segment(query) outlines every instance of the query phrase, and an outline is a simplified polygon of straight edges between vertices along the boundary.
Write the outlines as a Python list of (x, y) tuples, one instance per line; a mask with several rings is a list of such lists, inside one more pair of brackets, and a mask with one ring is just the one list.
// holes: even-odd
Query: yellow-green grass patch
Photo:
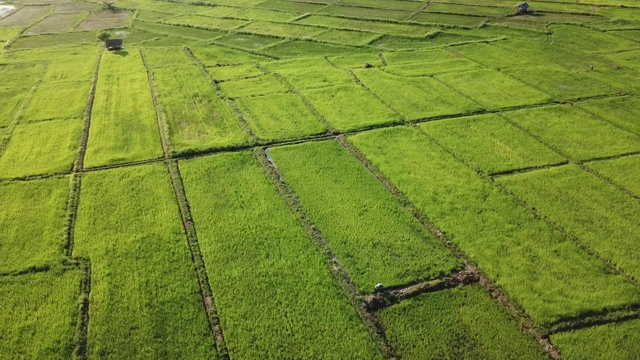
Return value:
[(25, 99), (28, 93), (28, 90), (8, 90), (0, 89), (0, 127), (5, 127), (11, 125), (15, 120), (18, 115), (19, 110)]
[(435, 75), (445, 73), (465, 71), (480, 69), (481, 66), (471, 61), (464, 59), (454, 59), (454, 60), (426, 63), (407, 63), (399, 65), (392, 65), (381, 68), (384, 71), (390, 74), (401, 77), (422, 77)]
[(595, 171), (608, 179), (614, 183), (624, 188), (640, 197), (640, 182), (637, 180), (640, 173), (640, 155), (634, 155), (613, 159), (586, 163), (585, 166)]
[(334, 68), (327, 63), (326, 67), (303, 68), (296, 70), (284, 70), (280, 72), (292, 85), (298, 89), (304, 89), (302, 90), (331, 86), (355, 84), (353, 77), (343, 70)]
[(264, 47), (272, 45), (279, 42), (284, 40), (282, 38), (262, 35), (241, 33), (231, 33), (216, 40), (216, 43), (218, 43), (234, 47), (251, 50), (255, 50), (260, 49)]
[(409, 11), (417, 11), (425, 5), (423, 1), (414, 1), (380, 0), (373, 1), (369, 0), (341, 0), (340, 4), (349, 6), (377, 8), (382, 9), (402, 10)]
[(256, 5), (256, 8), (276, 10), (284, 12), (301, 13), (312, 13), (317, 11), (327, 6), (323, 4), (318, 4), (302, 2), (293, 1), (273, 0), (268, 0)]
[(640, 216), (640, 203), (594, 175), (587, 172), (574, 165), (559, 167), (501, 177), (497, 181), (523, 199), (539, 213), (579, 239), (603, 258), (607, 260), (636, 279), (640, 279), (640, 267), (636, 255), (640, 250), (640, 225), (637, 220)]
[(360, 86), (355, 85), (346, 85), (307, 90), (303, 90), (302, 93), (327, 121), (337, 130), (343, 131), (370, 127), (378, 125), (401, 123), (402, 120), (400, 116), (388, 108), (374, 96), (369, 92)]
[(3, 205), (0, 209), (0, 225), (3, 230), (0, 234), (0, 274), (9, 273), (34, 268), (45, 268), (60, 262), (63, 256), (63, 249), (65, 245), (65, 232), (67, 223), (66, 210), (67, 197), (69, 193), (70, 181), (68, 177), (52, 177), (52, 178), (13, 182), (7, 182), (0, 184), (0, 195)]
[(618, 155), (640, 150), (640, 137), (617, 127), (586, 112), (570, 105), (556, 105), (558, 106), (545, 107), (507, 112), (504, 115), (532, 134), (570, 158), (570, 159), (581, 160)]
[(400, 126), (391, 128), (367, 131), (349, 137), (350, 141), (425, 215), (498, 286), (539, 325), (547, 326), (588, 313), (631, 306), (640, 303), (640, 295), (637, 288), (598, 259), (586, 253), (576, 244), (536, 216), (511, 196), (503, 192), (416, 130)]
[(221, 83), (220, 87), (223, 92), (230, 97), (235, 98), (247, 96), (264, 95), (272, 93), (279, 93), (288, 91), (288, 89), (282, 81), (273, 75), (265, 75), (259, 77), (229, 81)]
[(492, 299), (484, 289), (477, 285), (472, 285), (425, 294), (381, 310), (379, 314), (385, 327), (387, 338), (397, 354), (406, 359), (533, 359), (547, 359), (548, 357), (530, 335), (521, 330), (517, 323)]
[(173, 47), (144, 47), (144, 56), (147, 63), (150, 68), (154, 68), (168, 66), (181, 66), (193, 64), (193, 59), (187, 55), (183, 47), (179, 46)]
[(268, 140), (288, 139), (320, 134), (327, 130), (314, 114), (309, 110), (300, 97), (294, 94), (271, 94), (271, 95), (251, 97), (244, 98), (237, 100), (238, 104), (247, 116), (247, 120), (258, 138), (264, 140)]
[(368, 43), (376, 37), (380, 35), (379, 34), (368, 32), (355, 31), (351, 30), (330, 29), (312, 37), (316, 40), (327, 42), (347, 45), (356, 46), (363, 45)]
[(331, 249), (361, 293), (374, 293), (374, 286), (379, 283), (392, 287), (437, 278), (461, 267), (457, 260), (434, 238), (427, 231), (359, 161), (335, 140), (321, 142), (311, 142), (299, 145), (271, 148), (269, 152), (281, 174), (328, 243)]
[(487, 69), (455, 73), (449, 73), (437, 75), (435, 77), (454, 89), (474, 100), (487, 109), (494, 109), (541, 103), (551, 101), (550, 96), (545, 94), (502, 73), (492, 70)]
[[(463, 15), (483, 16), (494, 17), (499, 17), (511, 14), (515, 12), (515, 8), (511, 7), (481, 6), (475, 6), (456, 4), (433, 3), (426, 7), (424, 11), (428, 13), (445, 13)], [(477, 5), (483, 5), (481, 3)]]
[(265, 9), (257, 8), (242, 8), (232, 15), (233, 17), (238, 18), (250, 20), (270, 21), (277, 22), (289, 22), (301, 15), (299, 13), (285, 12)]
[(561, 163), (566, 160), (562, 157), (511, 125), (498, 115), (492, 114), (468, 117), (435, 121), (420, 124), (419, 127), (455, 153), (462, 157), (481, 170), (486, 173), (495, 173)]
[(409, 120), (415, 120), (446, 115), (469, 113), (481, 109), (478, 105), (435, 80), (429, 77), (419, 78), (405, 78), (386, 73), (378, 69), (368, 69), (364, 70), (358, 70), (354, 72), (369, 89), (379, 96), (401, 114)]
[(554, 44), (588, 54), (591, 53), (603, 53), (622, 50), (640, 48), (640, 43), (602, 31), (599, 31), (580, 26), (562, 25), (555, 25), (548, 28), (553, 34)]
[(238, 116), (225, 101), (220, 98), (211, 84), (199, 68), (195, 66), (184, 66), (182, 67), (161, 68), (153, 70), (154, 83), (159, 104), (168, 127), (167, 132), (174, 151), (178, 153), (216, 148), (226, 148), (247, 144), (247, 139), (238, 122)]
[(368, 66), (366, 65), (377, 66), (383, 66), (382, 60), (380, 58), (377, 54), (348, 54), (330, 57), (327, 59), (337, 67), (341, 69), (348, 69), (363, 68)]
[(85, 167), (91, 167), (157, 158), (162, 157), (162, 151), (156, 115), (149, 85), (148, 77), (139, 53), (135, 51), (130, 52), (122, 51), (103, 54), (93, 108), (85, 161)]
[(361, 19), (389, 20), (400, 21), (407, 19), (413, 14), (409, 11), (394, 10), (371, 8), (356, 7), (337, 5), (331, 5), (317, 12), (319, 14), (350, 18)]
[(28, 62), (23, 63), (17, 62), (19, 63), (0, 64), (0, 79), (2, 79), (2, 83), (0, 86), (0, 91), (9, 91), (11, 90), (16, 91), (19, 89), (28, 89), (41, 77), (44, 69), (44, 63)]
[(301, 38), (310, 37), (326, 30), (325, 29), (314, 27), (295, 24), (279, 23), (260, 21), (256, 21), (242, 28), (242, 32), (248, 32), (257, 34), (274, 36), (278, 37)]
[(410, 21), (415, 22), (426, 24), (446, 25), (457, 26), (474, 27), (478, 26), (487, 19), (484, 17), (470, 16), (450, 14), (439, 14), (433, 13), (421, 12), (410, 18)]
[(264, 75), (264, 72), (259, 69), (256, 65), (252, 64), (243, 64), (241, 65), (220, 66), (214, 67), (208, 67), (206, 70), (211, 76), (214, 80), (219, 81), (225, 81), (229, 80), (246, 78), (257, 77)]
[(190, 48), (194, 55), (205, 65), (226, 65), (246, 63), (253, 63), (266, 60), (267, 58), (255, 55), (245, 52), (217, 46), (199, 46)]
[(347, 53), (375, 53), (374, 49), (363, 47), (352, 47), (344, 45), (324, 43), (314, 41), (292, 40), (292, 41), (280, 43), (274, 45), (263, 49), (263, 51), (281, 58), (302, 57), (315, 57), (337, 55)]
[(640, 353), (640, 320), (637, 319), (619, 323), (612, 323), (564, 332), (551, 335), (551, 340), (556, 348), (562, 353), (564, 358), (598, 360), (621, 359), (635, 359)]
[(367, 31), (389, 34), (409, 36), (424, 36), (434, 30), (435, 28), (427, 26), (414, 25), (410, 24), (393, 23), (380, 21), (371, 21), (354, 19), (350, 19), (331, 16), (312, 15), (296, 21), (297, 23), (331, 28)]
[(193, 358), (216, 358), (213, 337), (206, 316), (202, 298), (167, 169), (162, 163), (137, 167), (131, 167), (88, 173), (83, 176), (75, 233), (74, 256), (90, 258), (91, 262), (91, 285), (86, 357), (134, 358), (149, 357), (181, 358), (187, 354)]
[(81, 119), (87, 106), (91, 85), (91, 78), (85, 81), (65, 82), (54, 81), (43, 83), (37, 87), (26, 107), (20, 123), (34, 122), (43, 120), (69, 118)]
[(329, 271), (327, 261), (319, 252), (249, 151), (198, 158), (180, 162), (180, 168), (198, 234), (198, 239), (230, 357), (261, 358), (319, 358), (323, 357), (381, 359), (381, 355), (353, 308), (346, 300)]
[[(211, 40), (221, 36), (226, 33), (221, 31), (211, 30), (206, 30), (181, 26), (175, 26), (145, 21), (134, 21), (134, 27), (140, 29), (150, 32), (192, 39), (205, 40)], [(139, 14), (136, 20), (140, 18)]]
[(55, 271), (41, 272), (17, 276), (8, 276), (0, 278), (0, 304), (3, 310), (0, 314), (0, 348), (2, 348), (2, 357), (9, 359), (68, 359), (73, 357), (73, 352), (76, 345), (76, 324), (79, 319), (78, 302), (80, 295), (80, 284), (82, 273), (76, 269), (65, 271)]
[(0, 159), (0, 178), (15, 178), (36, 175), (70, 172), (73, 168), (84, 123), (80, 120), (54, 120), (31, 124), (19, 125), (15, 127)]
[(179, 15), (181, 16), (174, 17), (164, 20), (165, 23), (175, 25), (193, 26), (194, 27), (206, 29), (220, 29), (227, 30), (237, 28), (248, 23), (244, 20), (218, 18), (196, 15)]

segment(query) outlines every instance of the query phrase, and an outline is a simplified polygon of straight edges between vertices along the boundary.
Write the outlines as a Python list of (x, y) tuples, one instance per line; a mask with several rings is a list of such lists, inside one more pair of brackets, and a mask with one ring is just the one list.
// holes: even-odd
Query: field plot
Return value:
[(435, 78), (440, 80), (449, 86), (474, 100), (487, 109), (493, 109), (526, 105), (546, 102), (550, 100), (549, 96), (539, 91), (513, 79), (499, 72), (491, 70), (479, 70), (459, 73), (451, 73), (436, 75)]
[(301, 15), (297, 13), (267, 10), (266, 9), (250, 8), (245, 8), (239, 10), (231, 16), (242, 19), (253, 20), (267, 21), (280, 22), (289, 22)]
[(377, 69), (370, 70), (355, 70), (354, 72), (363, 83), (367, 87), (410, 121), (426, 118), (446, 115), (470, 113), (481, 108), (470, 100), (443, 85), (439, 82), (431, 78), (404, 78), (389, 74)]
[(242, 31), (252, 33), (279, 37), (296, 38), (304, 38), (312, 36), (326, 30), (324, 29), (315, 27), (293, 24), (256, 21), (242, 28)]
[(98, 50), (94, 47), (89, 47), (85, 48), (75, 48), (74, 52), (66, 51), (62, 52), (58, 51), (42, 55), (43, 59), (54, 56), (55, 60), (50, 60), (43, 78), (43, 84), (60, 81), (73, 82), (84, 82), (86, 85), (90, 83), (95, 72), (98, 59)]
[(265, 74), (262, 70), (259, 69), (256, 65), (252, 64), (246, 64), (242, 65), (234, 65), (214, 67), (210, 67), (205, 70), (211, 75), (214, 80), (219, 82), (238, 79), (252, 78), (261, 76)]
[[(99, 8), (97, 4), (90, 3), (78, 1), (71, 1), (69, 2), (63, 2), (59, 3), (54, 6), (54, 11), (57, 13), (68, 12), (91, 11), (97, 11)], [(40, 0), (35, 0), (38, 1)]]
[(495, 173), (519, 169), (528, 168), (560, 163), (566, 160), (508, 123), (498, 115), (489, 114), (484, 115), (428, 122), (419, 125), (421, 129), (484, 172), (489, 173)]
[(180, 166), (197, 229), (200, 247), (203, 255), (230, 357), (263, 358), (347, 358), (380, 359), (381, 355), (353, 309), (343, 296), (329, 273), (326, 263), (284, 202), (250, 153), (241, 152), (200, 158), (181, 162)]
[(509, 69), (505, 70), (505, 73), (550, 95), (556, 100), (560, 100), (579, 99), (587, 97), (610, 94), (614, 94), (618, 91), (608, 86), (589, 76), (587, 72), (573, 73), (555, 67), (548, 66), (522, 67)]
[(373, 292), (376, 283), (382, 283), (386, 286), (396, 286), (445, 275), (459, 266), (456, 261), (439, 242), (426, 233), (422, 225), (412, 218), (383, 186), (363, 165), (336, 141), (325, 141), (285, 147), (271, 148), (269, 152), (282, 176), (295, 193), (315, 224), (321, 232), (353, 281), (363, 293)]
[(283, 41), (283, 39), (278, 37), (266, 36), (262, 35), (239, 33), (231, 33), (218, 39), (216, 39), (216, 43), (239, 48), (251, 50), (255, 50), (263, 48), (277, 43)]
[(312, 15), (296, 21), (297, 23), (332, 28), (358, 30), (376, 32), (390, 34), (410, 36), (424, 36), (436, 29), (434, 27), (415, 25), (409, 24), (404, 24), (376, 21), (369, 21), (363, 20), (342, 18), (330, 16)]
[(0, 177), (5, 178), (23, 177), (33, 175), (70, 172), (72, 170), (78, 147), (83, 125), (81, 120), (55, 120), (31, 124), (19, 125), (15, 128), (7, 145), (0, 159)]
[(294, 94), (275, 94), (270, 95), (242, 98), (237, 101), (238, 105), (247, 116), (247, 120), (258, 138), (262, 140), (272, 140), (296, 138), (325, 133), (327, 130), (319, 120), (307, 107), (299, 96)]
[(49, 34), (43, 34), (35, 36), (19, 37), (11, 46), (11, 48), (16, 50), (21, 49), (36, 49), (49, 47), (51, 48), (55, 47), (58, 48), (67, 47), (70, 51), (74, 51), (74, 47), (80, 45), (94, 45), (96, 41), (95, 33), (91, 32), (73, 32), (71, 33)]
[(268, 58), (251, 54), (241, 51), (226, 48), (218, 46), (203, 46), (201, 47), (194, 47), (190, 48), (197, 59), (207, 66), (220, 65), (228, 65), (263, 61)]
[(565, 25), (555, 25), (549, 28), (553, 32), (554, 44), (584, 53), (601, 53), (631, 49), (635, 49), (640, 47), (640, 43), (605, 32), (589, 29), (584, 27)]
[(91, 123), (86, 155), (85, 166), (90, 167), (156, 158), (162, 157), (162, 151), (158, 129), (156, 114), (151, 96), (147, 74), (140, 55), (136, 50), (130, 53), (125, 51), (105, 54), (102, 59), (91, 119)]
[(26, 6), (21, 8), (16, 12), (0, 20), (0, 27), (25, 27), (48, 14), (51, 10), (50, 6)]
[(78, 304), (81, 273), (77, 270), (67, 270), (62, 272), (58, 271), (41, 272), (17, 276), (0, 277), (0, 303), (3, 309), (0, 313), (0, 346), (3, 357), (16, 359), (25, 358), (53, 359), (72, 358), (75, 345), (74, 341), (76, 329), (75, 325), (78, 320)]
[(404, 301), (381, 311), (380, 315), (387, 330), (389, 340), (402, 358), (413, 359), (547, 359), (533, 339), (519, 329), (517, 325), (488, 295), (481, 287), (474, 285), (422, 295), (414, 299)]
[(556, 346), (563, 354), (566, 358), (579, 359), (604, 360), (611, 359), (635, 359), (640, 352), (640, 340), (637, 338), (640, 333), (640, 320), (634, 320), (622, 323), (614, 323), (552, 335), (551, 339)]
[[(220, 31), (214, 31), (192, 28), (181, 26), (174, 26), (144, 21), (135, 21), (134, 24), (135, 28), (159, 34), (181, 37), (189, 39), (208, 40), (212, 40), (223, 35), (224, 33)], [(139, 16), (135, 19), (138, 20)]]
[[(633, 51), (627, 51), (615, 53), (607, 55), (607, 58), (618, 64), (622, 65), (622, 66), (636, 70), (640, 69), (640, 68), (637, 62), (638, 57), (640, 54), (640, 50), (635, 50)], [(640, 41), (639, 44), (640, 46)]]
[(374, 130), (350, 136), (350, 141), (402, 191), (415, 206), (425, 214), (468, 256), (475, 260), (476, 264), (539, 324), (545, 326), (586, 313), (639, 304), (640, 296), (636, 287), (619, 275), (615, 275), (600, 261), (586, 254), (574, 243), (537, 218), (510, 196), (483, 180), (472, 170), (466, 167), (416, 131), (405, 127), (395, 127), (390, 129)]
[(382, 0), (377, 0), (374, 2), (367, 0), (341, 0), (340, 5), (353, 6), (368, 7), (384, 9), (398, 10), (413, 11), (417, 11), (425, 5), (423, 1)]
[(179, 358), (187, 354), (194, 358), (212, 358), (216, 357), (212, 334), (208, 326), (196, 277), (167, 171), (163, 165), (158, 164), (139, 167), (117, 169), (83, 175), (80, 202), (75, 233), (74, 255), (89, 258), (91, 262), (91, 283), (87, 353), (89, 358), (105, 357), (116, 358), (164, 357)]
[(640, 150), (640, 137), (616, 127), (588, 113), (574, 107), (565, 105), (552, 106), (503, 113), (505, 116), (547, 144), (558, 150), (570, 158), (580, 160), (618, 155)]
[(638, 174), (640, 174), (640, 155), (636, 155), (601, 161), (591, 162), (584, 165), (595, 171), (608, 179), (614, 183), (628, 190), (640, 198), (640, 182), (638, 182)]
[(469, 59), (488, 67), (496, 69), (512, 67), (519, 67), (523, 65), (533, 65), (536, 61), (534, 57), (524, 56), (517, 52), (498, 46), (498, 44), (474, 43), (455, 47), (453, 51)]
[(374, 53), (373, 49), (365, 47), (350, 47), (345, 45), (324, 43), (314, 41), (292, 40), (293, 41), (282, 42), (266, 48), (263, 51), (280, 58), (311, 57), (327, 56), (348, 53)]
[(410, 21), (415, 22), (426, 24), (441, 25), (447, 25), (467, 27), (475, 27), (487, 20), (483, 17), (448, 14), (441, 14), (421, 12), (410, 18)]
[(341, 69), (350, 69), (367, 67), (368, 65), (375, 66), (382, 66), (383, 64), (378, 54), (354, 54), (350, 55), (344, 55), (329, 57), (326, 59), (328, 60), (337, 67)]
[(331, 5), (317, 12), (319, 14), (358, 19), (392, 20), (397, 21), (401, 21), (409, 18), (413, 13), (409, 11), (403, 11), (383, 9), (345, 6), (339, 5)]
[(312, 13), (317, 11), (327, 6), (326, 5), (292, 1), (274, 0), (267, 0), (257, 5), (256, 8), (268, 9), (281, 11), (285, 12), (302, 13)]
[(314, 36), (313, 38), (320, 41), (341, 44), (355, 46), (364, 45), (368, 43), (372, 40), (379, 35), (374, 33), (349, 30), (331, 29)]
[(91, 83), (86, 81), (80, 82), (68, 82), (53, 81), (40, 84), (33, 94), (24, 111), (21, 122), (26, 123), (52, 119), (81, 118), (87, 106)]
[(342, 85), (344, 86), (327, 87), (319, 89), (303, 90), (302, 93), (328, 122), (337, 130), (341, 131), (369, 127), (377, 125), (400, 123), (402, 120), (399, 115), (389, 109), (369, 92), (358, 85)]
[(28, 94), (28, 90), (17, 91), (15, 90), (8, 90), (0, 89), (0, 127), (5, 127), (11, 125), (14, 121), (17, 115), (19, 110), (25, 99), (27, 94)]
[(84, 13), (65, 13), (61, 14), (54, 14), (49, 16), (42, 21), (29, 28), (25, 33), (29, 35), (34, 35), (48, 33), (62, 33), (70, 30), (81, 20), (87, 15)]
[(5, 46), (7, 42), (19, 34), (20, 28), (0, 28), (0, 47), (4, 47)]
[(331, 67), (326, 61), (324, 66), (308, 67), (304, 70), (282, 70), (278, 72), (284, 77), (296, 88), (300, 90), (305, 90), (333, 86), (355, 84), (354, 78), (345, 71)]
[(600, 99), (581, 102), (575, 105), (581, 108), (600, 117), (617, 126), (635, 134), (640, 136), (640, 121), (637, 120), (640, 118), (640, 99), (633, 97), (616, 97), (614, 98)]
[(165, 20), (165, 23), (170, 24), (196, 27), (206, 29), (221, 29), (226, 30), (236, 28), (248, 23), (243, 20), (218, 18), (196, 15), (182, 15)]
[(636, 279), (640, 279), (640, 264), (638, 264), (636, 255), (640, 250), (640, 226), (637, 221), (640, 216), (640, 204), (634, 199), (621, 192), (595, 176), (573, 165), (562, 167), (542, 170), (498, 178), (499, 182), (522, 198), (539, 212), (585, 243), (603, 257)]
[(64, 236), (66, 221), (66, 202), (69, 191), (69, 179), (64, 176), (25, 182), (0, 183), (0, 193), (3, 205), (0, 211), (0, 224), (3, 230), (0, 234), (0, 274), (14, 272), (31, 268), (43, 268), (54, 264), (62, 259), (62, 253), (65, 240)]
[(193, 59), (188, 56), (183, 47), (144, 47), (144, 57), (150, 69), (169, 66), (184, 66), (193, 64)]
[(76, 30), (81, 31), (124, 28), (128, 25), (134, 12), (124, 11), (99, 11), (97, 12), (91, 12), (87, 18), (79, 24)]
[(445, 73), (465, 71), (481, 69), (482, 67), (475, 63), (465, 59), (456, 59), (454, 60), (428, 63), (407, 63), (400, 65), (392, 65), (382, 68), (382, 70), (390, 74), (401, 77), (425, 77)]
[(168, 133), (171, 144), (177, 153), (215, 148), (231, 147), (246, 144), (247, 140), (238, 122), (238, 115), (231, 109), (229, 105), (218, 96), (213, 86), (204, 76), (201, 69), (195, 66), (183, 66), (179, 67), (167, 67), (153, 70), (153, 75), (158, 101), (168, 127)]
[(229, 81), (220, 84), (220, 88), (224, 93), (233, 98), (236, 98), (248, 96), (263, 95), (270, 93), (279, 93), (288, 91), (287, 87), (283, 82), (273, 75), (266, 75), (258, 77)]
[[(494, 17), (500, 17), (514, 13), (514, 9), (509, 7), (481, 6), (474, 6), (455, 4), (433, 3), (423, 10), (428, 13), (443, 13), (467, 15)], [(536, 8), (538, 7), (536, 3)]]

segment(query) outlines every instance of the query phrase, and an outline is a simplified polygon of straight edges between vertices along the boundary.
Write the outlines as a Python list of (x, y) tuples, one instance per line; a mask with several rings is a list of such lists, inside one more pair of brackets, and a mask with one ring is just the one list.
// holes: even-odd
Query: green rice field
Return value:
[[(527, 11), (517, 11), (515, 1), (455, 0), (1, 0), (0, 15), (0, 359), (289, 359), (640, 360), (640, 0), (532, 0)], [(121, 47), (109, 50), (110, 40), (121, 40)]]

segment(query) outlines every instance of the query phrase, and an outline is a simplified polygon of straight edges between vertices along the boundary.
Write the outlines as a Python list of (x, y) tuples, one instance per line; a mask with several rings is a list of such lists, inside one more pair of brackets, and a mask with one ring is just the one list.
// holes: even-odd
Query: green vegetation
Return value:
[(65, 240), (66, 210), (66, 202), (69, 191), (69, 179), (65, 177), (53, 177), (51, 178), (34, 180), (26, 182), (18, 182), (0, 183), (0, 195), (3, 205), (0, 209), (0, 225), (3, 230), (0, 234), (0, 274), (10, 273), (31, 268), (44, 268), (56, 263), (61, 259)]
[(213, 67), (207, 68), (206, 70), (211, 76), (214, 80), (218, 81), (222, 81), (260, 76), (265, 74), (256, 65), (252, 64), (245, 64), (243, 65), (236, 65)]
[(379, 96), (401, 114), (409, 120), (415, 120), (446, 115), (470, 113), (481, 108), (473, 102), (431, 78), (405, 78), (386, 73), (378, 69), (366, 70), (358, 70), (354, 72), (369, 89)]
[(419, 1), (377, 0), (373, 3), (367, 0), (341, 0), (339, 4), (344, 5), (351, 6), (372, 7), (386, 9), (398, 10), (417, 11), (424, 6), (424, 2)]
[(87, 353), (90, 358), (102, 357), (121, 358), (156, 357), (179, 358), (186, 354), (195, 358), (211, 358), (216, 357), (212, 334), (209, 328), (191, 259), (168, 174), (165, 166), (158, 164), (89, 173), (83, 176), (80, 202), (75, 233), (74, 256), (87, 257), (91, 262), (91, 283)]
[(549, 326), (561, 320), (600, 310), (629, 306), (640, 303), (640, 295), (635, 287), (595, 258), (588, 255), (574, 243), (537, 218), (511, 197), (481, 178), (472, 170), (466, 167), (418, 132), (406, 127), (395, 127), (387, 129), (374, 130), (351, 136), (350, 140), (420, 210), (437, 226), (498, 285), (540, 325)]
[(498, 115), (490, 114), (484, 115), (428, 122), (419, 125), (421, 129), (433, 137), (439, 142), (481, 170), (486, 173), (495, 173), (532, 167), (536, 167), (563, 162), (564, 158), (550, 150), (508, 123)]
[(247, 96), (263, 95), (271, 93), (279, 93), (288, 91), (288, 87), (283, 82), (273, 75), (264, 75), (264, 76), (252, 78), (229, 81), (220, 84), (220, 87), (223, 92), (230, 97), (235, 98)]
[(264, 140), (268, 140), (288, 139), (320, 134), (328, 131), (310, 110), (309, 110), (300, 97), (294, 94), (274, 94), (270, 95), (243, 98), (236, 101), (247, 116), (247, 120), (258, 138)]
[(355, 7), (336, 5), (331, 5), (324, 8), (317, 14), (321, 14), (359, 19), (393, 20), (400, 21), (410, 17), (412, 13), (408, 11), (403, 11), (383, 9), (371, 8)]
[(197, 229), (199, 242), (229, 351), (230, 357), (265, 358), (323, 358), (327, 357), (377, 359), (382, 357), (353, 309), (345, 299), (330, 275), (326, 263), (284, 202), (250, 153), (241, 152), (199, 158), (179, 163)]
[(325, 5), (319, 4), (315, 4), (302, 2), (277, 0), (269, 0), (259, 3), (255, 8), (260, 8), (283, 11), (285, 12), (310, 13), (315, 12), (325, 7)]
[(459, 266), (454, 258), (403, 208), (375, 177), (346, 150), (335, 141), (309, 143), (269, 149), (269, 152), (282, 176), (295, 193), (314, 223), (320, 230), (352, 280), (364, 294), (373, 291), (376, 283), (382, 283), (386, 286), (396, 286), (445, 275)]
[(331, 67), (327, 62), (325, 65), (312, 68), (307, 68), (303, 71), (299, 70), (284, 70), (279, 72), (295, 87), (300, 90), (305, 90), (333, 86), (354, 84), (354, 78), (345, 71)]
[(75, 324), (78, 320), (78, 308), (79, 288), (81, 273), (76, 270), (41, 272), (17, 276), (0, 277), (0, 303), (3, 309), (0, 313), (0, 348), (2, 348), (2, 357), (15, 359), (26, 358), (54, 359), (71, 358), (75, 345), (74, 341), (76, 328)]
[(384, 124), (401, 123), (401, 118), (396, 113), (386, 107), (368, 91), (357, 85), (342, 85), (344, 86), (327, 87), (319, 89), (307, 90), (302, 91), (303, 94), (319, 112), (335, 129), (340, 131), (349, 130)]
[(640, 155), (636, 155), (632, 156), (628, 156), (615, 159), (591, 162), (584, 165), (602, 175), (614, 183), (634, 193), (636, 196), (640, 196), (640, 182), (638, 182), (638, 174), (640, 174)]
[(355, 46), (364, 45), (368, 43), (379, 35), (375, 34), (375, 33), (347, 30), (331, 29), (314, 36), (313, 38), (320, 41), (330, 42), (335, 43)]
[(381, 22), (342, 18), (330, 16), (314, 15), (297, 20), (297, 23), (311, 25), (320, 26), (330, 28), (358, 30), (376, 32), (399, 35), (424, 36), (434, 30), (434, 28), (424, 26), (405, 24), (399, 24), (387, 22)]
[(282, 58), (317, 56), (322, 56), (343, 54), (347, 52), (359, 52), (361, 53), (374, 52), (367, 48), (359, 48), (336, 44), (322, 43), (315, 41), (310, 41), (294, 40), (292, 41), (279, 43), (264, 49), (264, 51), (275, 56)]
[(215, 30), (220, 29), (227, 30), (237, 28), (243, 25), (247, 24), (247, 22), (243, 20), (229, 19), (218, 18), (196, 15), (180, 15), (182, 16), (172, 17), (164, 21), (166, 24), (177, 25), (190, 26), (203, 29), (211, 29)]
[(255, 50), (263, 48), (274, 44), (284, 40), (281, 38), (261, 35), (240, 33), (231, 33), (216, 40), (216, 42), (224, 45), (246, 49), (251, 50)]
[(324, 31), (324, 29), (294, 24), (265, 22), (261, 21), (256, 21), (242, 28), (242, 31), (251, 33), (281, 37), (300, 38), (310, 37)]
[(640, 117), (640, 99), (632, 97), (616, 97), (612, 98), (599, 99), (582, 102), (576, 104), (579, 108), (583, 109), (600, 117), (617, 126), (640, 136), (640, 122), (636, 120)]
[(566, 358), (579, 359), (599, 360), (616, 359), (635, 359), (640, 352), (640, 342), (638, 338), (640, 333), (640, 319), (621, 323), (613, 323), (551, 335), (551, 339), (556, 346)]
[(434, 76), (436, 79), (440, 80), (457, 91), (469, 97), (487, 109), (493, 109), (533, 104), (546, 102), (550, 100), (549, 96), (539, 91), (513, 79), (508, 76), (496, 71), (486, 69), (482, 70), (454, 73), (448, 73)]
[(82, 120), (57, 120), (16, 126), (0, 159), (0, 177), (5, 178), (22, 177), (33, 175), (67, 172), (71, 171), (73, 167), (83, 126)]
[(476, 285), (471, 285), (422, 295), (414, 299), (404, 301), (381, 311), (380, 315), (387, 331), (390, 343), (403, 359), (546, 359), (542, 351), (531, 337), (518, 328), (517, 324), (490, 298), (485, 290)]
[(611, 34), (607, 32), (599, 31), (580, 26), (560, 25), (555, 25), (549, 28), (553, 32), (554, 40), (554, 44), (584, 53), (599, 53), (638, 48), (638, 43), (628, 39)]
[(90, 90), (90, 82), (85, 81), (81, 82), (65, 82), (53, 81), (44, 83), (37, 87), (24, 111), (22, 122), (32, 122), (53, 119), (74, 118), (76, 119), (81, 118), (86, 108)]
[(583, 111), (569, 105), (554, 106), (523, 110), (504, 113), (506, 117), (554, 148), (559, 150), (562, 154), (572, 159), (585, 160), (593, 158), (617, 155), (640, 150), (640, 137), (622, 130)]
[(262, 61), (266, 59), (266, 58), (241, 51), (226, 48), (217, 46), (207, 46), (205, 47), (197, 47), (191, 48), (191, 50), (198, 60), (207, 65), (228, 65)]
[(451, 25), (458, 26), (475, 27), (483, 23), (486, 19), (482, 17), (470, 16), (447, 14), (437, 14), (424, 12), (417, 14), (410, 19), (411, 21), (421, 23), (428, 24)]
[[(144, 57), (149, 67), (153, 69), (158, 67), (171, 66), (189, 65), (193, 63), (193, 61), (187, 54), (182, 47), (149, 47), (144, 49)], [(186, 66), (183, 68), (191, 68)]]
[(92, 113), (85, 165), (89, 167), (162, 157), (162, 151), (156, 116), (146, 71), (139, 53), (123, 51), (103, 54)]
[(195, 66), (184, 66), (180, 67), (166, 67), (153, 70), (153, 77), (158, 100), (173, 150), (178, 153), (216, 148), (225, 148), (237, 146), (247, 143), (247, 139), (238, 122), (238, 116), (228, 104), (218, 96), (212, 85), (205, 77), (201, 69)]
[(10, 90), (0, 90), (0, 127), (8, 126), (12, 124), (17, 116), (19, 110), (24, 102), (27, 95), (27, 90), (18, 91)]
[(536, 171), (499, 178), (499, 182), (522, 198), (539, 212), (579, 239), (601, 256), (635, 278), (640, 280), (640, 266), (635, 255), (640, 249), (640, 244), (636, 241), (640, 236), (640, 225), (637, 220), (640, 216), (640, 204), (634, 199), (620, 192), (608, 184), (574, 165)]

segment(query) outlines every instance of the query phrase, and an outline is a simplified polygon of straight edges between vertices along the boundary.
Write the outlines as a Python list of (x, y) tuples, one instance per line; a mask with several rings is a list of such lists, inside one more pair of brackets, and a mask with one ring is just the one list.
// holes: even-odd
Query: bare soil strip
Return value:
[(344, 295), (355, 309), (367, 329), (378, 346), (383, 355), (389, 359), (399, 358), (394, 352), (387, 340), (383, 325), (375, 314), (367, 311), (363, 305), (362, 299), (362, 295), (358, 293), (356, 286), (352, 283), (342, 265), (332, 251), (321, 233), (314, 224), (298, 200), (293, 192), (285, 182), (268, 154), (268, 149), (260, 148), (256, 148), (253, 153), (267, 175), (277, 189), (283, 199), (293, 212), (300, 223), (313, 240), (314, 244), (317, 248), (329, 261), (329, 269), (333, 277), (339, 285)]

